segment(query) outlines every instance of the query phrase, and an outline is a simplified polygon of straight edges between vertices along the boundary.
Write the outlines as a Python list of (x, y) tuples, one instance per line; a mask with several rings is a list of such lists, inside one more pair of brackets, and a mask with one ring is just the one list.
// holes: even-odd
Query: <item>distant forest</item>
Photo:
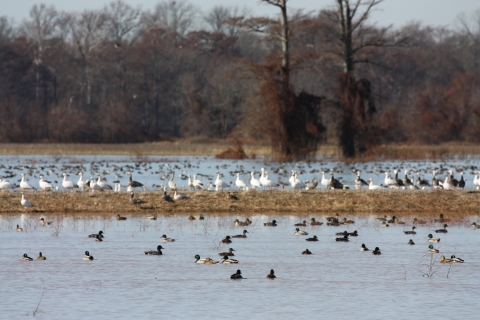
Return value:
[[(143, 11), (120, 1), (114, 1), (100, 11), (61, 12), (50, 6), (36, 5), (30, 9), (30, 19), (15, 24), (7, 17), (0, 17), (0, 142), (78, 142), (109, 143), (155, 141), (179, 138), (234, 138), (243, 141), (265, 142), (263, 130), (272, 119), (261, 110), (265, 100), (259, 76), (251, 69), (254, 65), (273, 61), (281, 55), (280, 44), (268, 35), (269, 25), (259, 33), (238, 22), (247, 18), (258, 18), (250, 9), (241, 7), (242, 1), (225, 1), (235, 6), (214, 7), (210, 12), (201, 12), (194, 1), (160, 1), (152, 11)], [(405, 40), (394, 45), (359, 47), (355, 72), (356, 79), (368, 79), (376, 111), (372, 120), (376, 143), (402, 142), (431, 144), (452, 141), (480, 142), (480, 9), (471, 15), (459, 16), (454, 28), (434, 27), (413, 23), (397, 29), (377, 26), (374, 21), (364, 20), (363, 33), (353, 41), (357, 44), (380, 36)], [(338, 103), (339, 85), (338, 77), (343, 71), (342, 52), (331, 31), (337, 27), (330, 18), (335, 10), (328, 7), (318, 12), (289, 12), (290, 82), (295, 94), (303, 92), (319, 98), (318, 117), (321, 121), (322, 130), (311, 130), (320, 143), (338, 143), (342, 110)]]

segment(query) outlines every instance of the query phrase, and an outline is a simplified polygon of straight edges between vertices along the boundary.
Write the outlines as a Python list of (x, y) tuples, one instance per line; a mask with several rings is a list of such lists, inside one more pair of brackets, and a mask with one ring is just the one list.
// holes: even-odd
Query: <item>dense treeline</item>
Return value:
[[(263, 34), (251, 32), (235, 22), (235, 17), (252, 17), (248, 10), (231, 7), (216, 7), (211, 12), (203, 13), (191, 3), (179, 1), (159, 2), (153, 11), (142, 11), (119, 0), (98, 11), (75, 13), (57, 12), (54, 7), (36, 5), (31, 9), (29, 20), (14, 25), (7, 17), (0, 18), (0, 142), (135, 142), (184, 137), (226, 138), (232, 136), (249, 141), (266, 139), (264, 130), (272, 125), (262, 106), (268, 93), (252, 66), (277, 59), (280, 44)], [(370, 20), (362, 29), (362, 38), (356, 38), (357, 43), (382, 37), (409, 39), (396, 46), (370, 46), (356, 57), (355, 79), (368, 79), (368, 97), (361, 93), (358, 99), (368, 99), (376, 110), (366, 136), (374, 142), (409, 142), (480, 141), (480, 10), (474, 16), (459, 17), (455, 29), (435, 28), (414, 23), (399, 29), (379, 28)], [(290, 80), (297, 97), (313, 97), (322, 103), (308, 110), (318, 112), (322, 125), (306, 128), (318, 141), (337, 142), (341, 137), (342, 110), (338, 95), (342, 85), (339, 76), (343, 71), (342, 60), (338, 58), (342, 51), (332, 37), (332, 11), (323, 10), (309, 15), (292, 12), (289, 26), (291, 69)]]

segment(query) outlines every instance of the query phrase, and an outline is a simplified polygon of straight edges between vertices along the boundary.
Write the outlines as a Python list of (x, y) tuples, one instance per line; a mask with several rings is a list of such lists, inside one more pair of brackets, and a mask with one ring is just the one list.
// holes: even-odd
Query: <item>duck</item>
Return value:
[(120, 214), (117, 214), (116, 219), (117, 220), (127, 220), (127, 218), (119, 215)]
[(429, 248), (428, 253), (438, 253), (439, 251), (439, 250), (434, 248), (433, 245), (429, 245), (428, 248)]
[(231, 237), (227, 235), (223, 240), (222, 238), (222, 243), (226, 243), (227, 244), (232, 243)]
[(471, 228), (473, 229), (477, 229), (480, 228), (480, 226), (477, 226), (476, 222), (474, 222), (471, 224)]
[(173, 242), (176, 240), (172, 238), (167, 238), (167, 237), (164, 233), (162, 236), (162, 242)]
[(384, 220), (381, 224), (381, 227), (389, 227), (389, 224), (385, 221)]
[(137, 198), (134, 197), (134, 193), (135, 192), (131, 191), (130, 196), (130, 203), (134, 204), (135, 205), (144, 204), (145, 202), (144, 200)]
[(229, 258), (229, 256), (225, 255), (224, 257), (223, 255), (223, 260), (220, 262), (223, 264), (238, 264), (239, 261), (238, 260)]
[(458, 258), (454, 255), (452, 255), (450, 259), (452, 262), (457, 263), (463, 263), (464, 261), (463, 259), (459, 258)]
[(307, 241), (318, 241), (318, 239), (316, 235), (315, 235), (311, 238), (304, 239)]
[(344, 235), (344, 237), (340, 238), (336, 238), (336, 241), (339, 242), (349, 242), (349, 240), (348, 235)]
[(242, 274), (241, 276), (241, 271), (239, 268), (236, 273), (232, 274), (230, 278), (235, 280), (242, 279), (243, 279)]
[(37, 260), (46, 260), (46, 257), (42, 255), (42, 252), (39, 252), (39, 254), (37, 258)]
[(446, 227), (449, 225), (445, 224), (443, 225), (443, 229), (438, 229), (434, 231), (437, 233), (448, 233), (448, 230), (447, 232)]
[[(199, 220), (204, 220), (205, 219), (202, 213), (201, 215), (200, 213)], [(248, 218), (247, 219), (248, 221)]]
[(358, 236), (358, 233), (356, 229), (354, 232), (350, 233), (347, 234), (350, 236)]
[(42, 216), (39, 221), (42, 226), (52, 225), (51, 224), (53, 223), (49, 221), (47, 222)]
[(315, 218), (311, 218), (311, 220), (310, 225), (312, 226), (319, 225), (323, 225), (323, 222), (316, 221)]
[(161, 250), (161, 249), (165, 249), (160, 245), (158, 245), (157, 248), (157, 250), (145, 251), (145, 255), (163, 255), (162, 251)]
[(404, 231), (402, 231), (406, 234), (416, 234), (416, 232), (414, 230), (417, 228), (414, 226), (412, 226), (412, 230)]
[(272, 222), (270, 222), (264, 223), (264, 226), (276, 227), (277, 225), (277, 224), (276, 220), (272, 220)]
[(18, 232), (22, 232), (23, 230), (23, 228), (19, 227), (18, 223), (17, 225), (16, 230)]
[(352, 220), (347, 220), (347, 218), (344, 218), (342, 222), (344, 224), (353, 224), (356, 222)]
[(336, 236), (343, 236), (347, 235), (348, 237), (348, 232), (346, 231), (342, 232), (340, 232), (336, 233)]
[(303, 227), (307, 226), (306, 221), (305, 219), (303, 222), (294, 224), (294, 226), (305, 226)]
[(424, 220), (419, 220), (415, 217), (413, 220), (413, 225), (420, 224), (426, 224), (426, 221)]
[(30, 261), (34, 260), (30, 257), (25, 253), (26, 254), (24, 254), (22, 259), (25, 261)]
[(434, 238), (432, 234), (430, 234), (426, 237), (428, 237), (428, 242), (440, 242), (440, 238)]
[(89, 254), (89, 251), (85, 251), (85, 254), (83, 260), (94, 260), (94, 257)]
[(188, 220), (193, 221), (191, 220), (196, 220), (196, 218), (192, 215), (190, 215), (188, 219)]
[(99, 234), (92, 234), (88, 235), (88, 238), (96, 238), (98, 235), (100, 238), (104, 238), (103, 233), (103, 231), (101, 230), (97, 233)]
[(247, 233), (249, 232), (247, 230), (243, 230), (243, 234), (237, 235), (232, 236), (232, 238), (245, 238), (247, 237), (246, 234)]
[(275, 273), (274, 275), (274, 270), (272, 269), (271, 268), (270, 273), (265, 277), (268, 279), (272, 279), (272, 280), (276, 278)]
[(441, 223), (449, 222), (451, 220), (446, 218), (445, 218), (443, 214), (439, 214), (439, 218), (438, 219), (434, 219), (434, 222)]
[(411, 239), (406, 243), (409, 245), (415, 245), (414, 241)]
[(373, 251), (372, 252), (373, 255), (380, 255), (381, 253), (380, 249), (378, 248), (380, 247), (375, 247), (375, 250)]
[(151, 215), (148, 217), (148, 220), (157, 220), (157, 215), (155, 214)]
[(247, 223), (245, 222), (240, 221), (238, 218), (234, 221), (234, 226), (247, 226)]
[(308, 247), (306, 250), (302, 252), (302, 255), (308, 255), (313, 254), (311, 253), (313, 252), (309, 251)]
[(203, 259), (202, 260), (198, 254), (194, 256), (196, 260), (195, 263), (202, 264), (217, 264), (218, 262), (208, 257)]
[(450, 259), (446, 259), (444, 255), (441, 255), (439, 259), (440, 261), (440, 263), (451, 263), (454, 262)]
[(309, 234), (305, 231), (302, 231), (298, 228), (294, 229), (297, 231), (293, 234), (296, 235), (307, 235)]
[(236, 251), (232, 248), (229, 248), (228, 252), (225, 252), (219, 253), (219, 256), (234, 256), (233, 250), (234, 251)]
[(360, 251), (369, 251), (369, 249), (364, 245), (366, 244), (362, 244), (360, 248)]

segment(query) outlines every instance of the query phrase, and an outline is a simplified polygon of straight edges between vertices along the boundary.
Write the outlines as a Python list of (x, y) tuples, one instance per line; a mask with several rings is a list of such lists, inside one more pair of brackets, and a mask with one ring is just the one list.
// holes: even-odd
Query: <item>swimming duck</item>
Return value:
[(19, 227), (19, 226), (17, 223), (16, 231), (19, 232), (23, 231), (23, 229)]
[(354, 232), (350, 233), (347, 234), (350, 236), (358, 236), (358, 233), (356, 229)]
[(233, 250), (234, 251), (236, 251), (232, 248), (229, 248), (228, 252), (225, 252), (219, 253), (219, 256), (234, 256)]
[(409, 245), (415, 245), (414, 241), (411, 239), (406, 243)]
[(37, 260), (46, 260), (46, 257), (42, 255), (42, 252), (39, 252), (39, 254), (37, 258)]
[(264, 223), (264, 226), (268, 226), (275, 227), (277, 226), (276, 220), (272, 220), (272, 222), (270, 222)]
[(405, 222), (403, 221), (397, 220), (399, 219), (395, 216), (393, 216), (392, 219), (387, 221), (388, 223), (401, 224), (405, 224)]
[(50, 225), (53, 223), (51, 222), (44, 221), (46, 220), (42, 217), (41, 219), (40, 217), (40, 224), (43, 226)]
[(296, 235), (307, 235), (309, 234), (305, 231), (302, 231), (298, 228), (294, 229), (297, 231), (293, 234)]
[(434, 248), (433, 245), (429, 245), (428, 249), (429, 247), (428, 253), (438, 253), (439, 251), (439, 250)]
[(430, 234), (426, 237), (428, 237), (428, 242), (440, 242), (440, 238), (435, 238), (431, 235), (433, 234)]
[(245, 223), (248, 225), (252, 224), (252, 221), (248, 218), (246, 218)]
[(100, 242), (104, 240), (97, 234), (95, 238), (96, 243), (97, 242)]
[(385, 221), (383, 221), (381, 225), (381, 227), (389, 227), (389, 224)]
[(234, 226), (247, 226), (247, 223), (245, 222), (240, 221), (238, 218), (234, 221)]
[(123, 217), (118, 214), (116, 217), (116, 220), (127, 220), (127, 218), (125, 217)]
[(222, 243), (226, 243), (227, 244), (232, 243), (231, 237), (227, 235), (223, 240), (222, 238)]
[(347, 220), (347, 218), (344, 218), (342, 222), (344, 224), (353, 224), (356, 222), (352, 220)]
[(313, 252), (309, 251), (308, 247), (306, 250), (302, 252), (302, 255), (308, 255), (313, 254), (311, 253)]
[(336, 238), (336, 241), (339, 242), (349, 242), (348, 235), (344, 235), (344, 237), (340, 238)]
[(362, 244), (360, 250), (361, 251), (369, 251), (369, 249), (364, 245), (366, 244)]
[(444, 255), (443, 255), (438, 259), (440, 259), (440, 263), (451, 263), (454, 262), (450, 259), (446, 259)]
[(30, 257), (25, 253), (26, 254), (24, 254), (22, 259), (25, 261), (30, 261), (34, 260)]
[(85, 255), (83, 259), (84, 260), (94, 260), (94, 257), (89, 254), (89, 251), (85, 251)]
[(247, 237), (246, 234), (247, 233), (249, 232), (247, 230), (243, 230), (243, 234), (232, 236), (232, 238), (245, 238)]
[(310, 225), (312, 226), (319, 225), (323, 225), (323, 222), (318, 222), (314, 219), (316, 218), (311, 218), (311, 220)]
[(161, 249), (165, 249), (160, 245), (158, 245), (157, 248), (157, 250), (145, 251), (145, 255), (163, 255), (162, 251), (161, 250)]
[(348, 232), (346, 231), (342, 232), (340, 232), (336, 233), (336, 236), (343, 236), (348, 235)]
[(192, 215), (190, 215), (188, 219), (189, 220), (196, 220), (196, 218)]
[[(204, 220), (204, 218), (203, 214), (200, 214), (199, 219), (200, 220)], [(248, 218), (247, 219), (248, 221)]]
[(416, 234), (416, 232), (414, 230), (417, 228), (414, 226), (412, 226), (412, 230), (410, 231), (404, 231), (405, 234)]
[(463, 263), (464, 261), (463, 259), (459, 258), (458, 258), (454, 255), (452, 255), (450, 260), (453, 262), (458, 263)]
[(90, 238), (96, 238), (98, 235), (100, 238), (104, 238), (103, 233), (104, 232), (100, 230), (98, 233), (99, 234), (91, 234), (87, 237)]
[(318, 239), (316, 235), (315, 235), (311, 238), (304, 239), (307, 241), (318, 241)]
[(427, 222), (424, 220), (418, 220), (416, 217), (415, 219), (414, 217), (413, 222), (414, 225), (419, 224), (424, 224)]
[(172, 238), (167, 238), (167, 237), (164, 233), (162, 236), (162, 242), (173, 242), (176, 240)]
[(443, 225), (443, 229), (438, 229), (434, 231), (437, 233), (447, 233), (448, 231), (447, 232), (446, 227), (449, 225), (445, 224)]
[(226, 264), (238, 264), (238, 260), (229, 258), (226, 254), (221, 262), (221, 263)]
[(381, 253), (379, 248), (377, 246), (373, 252), (372, 250), (372, 254), (375, 255), (380, 255)]
[(274, 270), (272, 269), (271, 268), (270, 273), (265, 277), (268, 279), (275, 279), (276, 277), (274, 273)]
[(304, 226), (304, 228), (307, 224), (306, 225), (306, 220), (305, 220), (301, 223), (297, 223), (293, 225), (296, 226)]
[(195, 263), (202, 264), (216, 264), (219, 262), (212, 259), (208, 257), (203, 259), (200, 259), (200, 257), (197, 253), (197, 255), (195, 255), (195, 259), (196, 259)]
[(242, 277), (240, 269), (238, 269), (236, 273), (231, 275), (231, 277), (230, 278), (235, 280), (239, 279), (243, 279), (243, 277)]
[(476, 222), (473, 222), (471, 225), (471, 226), (473, 229), (477, 229), (480, 228), (480, 226), (477, 226)]

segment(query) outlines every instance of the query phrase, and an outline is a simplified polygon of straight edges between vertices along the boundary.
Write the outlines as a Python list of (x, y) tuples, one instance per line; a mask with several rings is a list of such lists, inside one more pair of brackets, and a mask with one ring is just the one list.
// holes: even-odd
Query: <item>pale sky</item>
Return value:
[[(375, 22), (382, 26), (393, 24), (395, 28), (402, 26), (412, 21), (420, 21), (424, 25), (454, 27), (457, 15), (462, 12), (468, 15), (480, 8), (480, 0), (387, 0), (376, 7), (377, 11), (372, 15), (371, 22)], [(53, 4), (57, 10), (63, 10), (68, 12), (81, 11), (88, 9), (101, 9), (112, 0), (0, 0), (0, 15), (15, 19), (15, 23), (20, 23), (23, 19), (28, 18), (30, 8), (35, 4), (44, 3), (48, 5)], [(248, 7), (256, 15), (272, 15), (278, 13), (278, 8), (270, 5), (262, 4), (260, 0), (187, 0), (187, 2), (195, 5), (201, 9), (203, 13), (207, 12), (217, 5)], [(288, 0), (287, 4), (290, 9), (303, 9), (307, 11), (316, 11), (334, 5), (334, 0)], [(151, 9), (161, 0), (123, 0), (134, 7), (140, 5), (142, 9)]]

